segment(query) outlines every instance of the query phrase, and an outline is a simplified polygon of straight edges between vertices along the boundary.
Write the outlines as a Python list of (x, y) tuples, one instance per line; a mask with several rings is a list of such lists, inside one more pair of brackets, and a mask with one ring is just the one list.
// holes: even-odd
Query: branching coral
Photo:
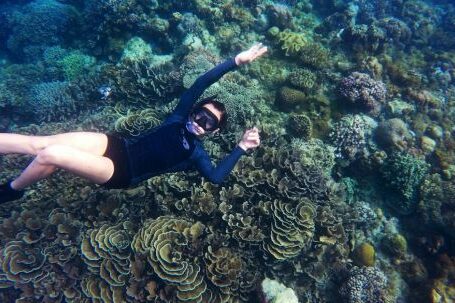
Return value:
[(312, 122), (308, 116), (304, 114), (292, 114), (289, 116), (288, 123), (289, 127), (292, 133), (298, 138), (300, 138), (304, 140), (308, 140), (311, 138), (312, 134)]
[(294, 86), (305, 91), (311, 90), (315, 85), (317, 79), (316, 74), (315, 74), (311, 71), (307, 69), (298, 69), (291, 72), (288, 77), (288, 81)]
[(369, 75), (357, 72), (354, 72), (349, 76), (342, 79), (339, 86), (339, 94), (351, 104), (359, 107), (365, 110), (372, 115), (375, 116), (379, 115), (383, 104), (385, 100), (387, 91), (383, 82), (373, 80)]
[(7, 44), (9, 50), (13, 53), (19, 55), (25, 55), (27, 59), (32, 60), (40, 56), (46, 47), (63, 43), (71, 32), (76, 28), (78, 15), (76, 10), (73, 6), (65, 4), (52, 0), (36, 0), (24, 6), (23, 9), (15, 13), (12, 22), (12, 33), (9, 38)]
[(418, 191), (420, 185), (429, 169), (429, 165), (425, 161), (405, 152), (396, 152), (389, 156), (381, 168), (381, 172), (388, 187), (398, 193), (402, 198), (400, 203), (390, 201), (390, 206), (401, 212), (399, 213), (407, 214), (415, 210)]
[(181, 74), (170, 64), (165, 64), (157, 66), (151, 66), (148, 60), (140, 60), (136, 61), (126, 60), (123, 63), (108, 71), (108, 74), (112, 79), (116, 87), (116, 93), (118, 93), (120, 98), (126, 99), (127, 102), (136, 103), (149, 104), (158, 101), (172, 100), (181, 89)]
[(299, 59), (304, 65), (312, 67), (317, 69), (321, 69), (326, 68), (327, 64), (330, 64), (330, 50), (325, 47), (319, 43), (310, 42), (303, 46), (300, 52)]
[(425, 177), (420, 187), (420, 197), (418, 207), (418, 211), (424, 222), (432, 226), (437, 226), (442, 229), (445, 230), (448, 235), (455, 235), (455, 183), (454, 179), (449, 181), (443, 180), (439, 174), (432, 174)]
[(297, 139), (293, 139), (291, 142), (291, 148), (296, 151), (299, 156), (299, 160), (302, 165), (307, 166), (317, 167), (321, 169), (325, 174), (330, 175), (333, 168), (335, 164), (335, 149), (331, 146), (318, 139), (312, 139), (308, 141)]
[(377, 125), (373, 119), (364, 115), (346, 115), (338, 122), (333, 125), (330, 135), (330, 139), (335, 148), (335, 153), (336, 157), (345, 160), (349, 163), (361, 157), (367, 157), (371, 151), (371, 147), (370, 142), (372, 138), (373, 131)]
[(49, 121), (57, 119), (62, 119), (76, 112), (77, 105), (71, 94), (69, 83), (56, 81), (57, 82), (44, 82), (33, 86), (28, 97), (27, 104), (34, 115), (36, 120), (41, 121)]
[(376, 268), (372, 267), (354, 267), (350, 270), (348, 279), (345, 281), (340, 290), (341, 295), (350, 303), (374, 302), (377, 303), (389, 303), (393, 302), (387, 294), (388, 281), (383, 272)]

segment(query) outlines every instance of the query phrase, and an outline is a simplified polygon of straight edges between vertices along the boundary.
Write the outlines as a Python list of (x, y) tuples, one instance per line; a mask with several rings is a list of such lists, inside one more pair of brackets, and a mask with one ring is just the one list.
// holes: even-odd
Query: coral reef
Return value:
[(69, 90), (70, 84), (67, 82), (56, 81), (54, 82), (42, 83), (34, 85), (31, 89), (30, 94), (27, 100), (27, 105), (37, 121), (49, 121), (57, 119), (62, 119), (76, 112), (76, 104)]
[(402, 120), (398, 118), (392, 118), (394, 119), (385, 120), (379, 124), (375, 131), (375, 139), (378, 144), (382, 147), (388, 150), (392, 150), (403, 151), (412, 145), (413, 137), (406, 123)]
[(87, 72), (91, 66), (95, 65), (95, 58), (84, 54), (78, 51), (74, 51), (69, 53), (69, 54), (65, 56), (58, 62), (61, 66), (65, 76), (66, 80), (70, 81), (73, 80), (85, 72)]
[(312, 123), (310, 119), (307, 115), (303, 114), (290, 114), (289, 117), (289, 122), (288, 122), (291, 132), (295, 134), (297, 138), (300, 138), (304, 140), (308, 140), (311, 138), (312, 134)]
[(346, 115), (338, 122), (333, 125), (330, 135), (330, 140), (333, 146), (335, 146), (335, 153), (336, 157), (347, 162), (346, 165), (360, 158), (367, 158), (374, 149), (371, 141), (373, 132), (377, 125), (375, 120), (365, 115)]
[(73, 6), (52, 0), (35, 0), (23, 6), (21, 10), (15, 11), (10, 18), (11, 33), (8, 38), (7, 45), (8, 49), (19, 58), (33, 61), (40, 56), (46, 47), (61, 44), (71, 37), (71, 33), (77, 28), (78, 14), (76, 10)]
[(439, 174), (431, 174), (424, 178), (420, 187), (420, 197), (418, 205), (418, 212), (428, 226), (436, 226), (442, 229), (449, 235), (454, 235), (455, 229), (454, 219), (455, 211), (455, 198), (454, 183), (453, 179), (449, 181), (443, 180)]
[(306, 100), (306, 94), (302, 91), (285, 86), (283, 86), (278, 92), (277, 96), (276, 101), (280, 107), (281, 108), (287, 110), (302, 107)]
[(280, 282), (266, 278), (262, 281), (261, 286), (262, 291), (264, 295), (266, 302), (275, 303), (285, 303), (283, 302), (292, 303), (298, 303), (297, 297), (292, 289), (288, 288)]
[(315, 74), (309, 70), (307, 69), (299, 69), (290, 73), (288, 77), (288, 81), (294, 86), (299, 89), (306, 91), (310, 90), (315, 86), (317, 78)]
[(132, 247), (135, 253), (146, 255), (148, 263), (152, 268), (157, 277), (175, 286), (177, 290), (176, 296), (179, 300), (199, 302), (203, 301), (203, 296), (207, 302), (211, 295), (210, 291), (207, 287), (207, 284), (201, 271), (200, 261), (196, 258), (198, 254), (197, 249), (200, 240), (198, 239), (202, 234), (205, 226), (198, 222), (193, 223), (186, 220), (169, 217), (161, 217), (154, 220), (145, 221), (143, 226), (135, 236), (132, 243)]
[(280, 32), (277, 35), (278, 42), (281, 48), (285, 53), (286, 56), (295, 56), (299, 55), (304, 46), (307, 44), (307, 39), (303, 33), (292, 32), (288, 29)]
[(271, 211), (273, 214), (273, 220), (271, 225), (270, 240), (264, 243), (264, 249), (272, 255), (276, 260), (285, 260), (295, 257), (307, 248), (311, 242), (314, 232), (314, 225), (315, 209), (311, 202), (304, 199), (294, 208), (289, 204), (285, 204), (275, 200), (271, 206)]
[(376, 116), (380, 114), (385, 99), (387, 90), (383, 82), (376, 81), (366, 74), (357, 72), (353, 72), (350, 76), (344, 78), (340, 81), (339, 90), (339, 95), (349, 102), (349, 103), (367, 111), (370, 115)]
[(331, 63), (329, 56), (330, 56), (330, 51), (321, 44), (319, 43), (310, 42), (306, 44), (302, 47), (300, 52), (299, 61), (308, 66), (317, 69), (324, 69), (327, 65)]
[(384, 273), (377, 268), (373, 267), (354, 267), (349, 271), (349, 275), (348, 277), (340, 289), (340, 294), (345, 298), (347, 302), (352, 303), (371, 302), (382, 303), (395, 302), (387, 294), (388, 281)]
[(365, 242), (356, 247), (354, 251), (353, 252), (353, 258), (355, 263), (359, 266), (374, 266), (375, 262), (375, 248), (369, 243)]
[(415, 210), (418, 194), (419, 187), (429, 169), (429, 165), (425, 161), (405, 152), (395, 152), (388, 157), (381, 168), (382, 175), (385, 181), (385, 185), (400, 195), (400, 202), (394, 201), (389, 201), (389, 205), (395, 209), (400, 213), (407, 214)]
[(157, 111), (150, 108), (147, 109), (134, 111), (132, 110), (127, 110), (126, 112), (116, 109), (117, 114), (119, 117), (115, 122), (114, 128), (116, 132), (130, 136), (138, 136), (155, 127), (159, 125), (161, 121), (159, 114)]
[[(270, 47), (266, 55), (226, 75), (207, 89), (201, 98), (213, 96), (225, 104), (230, 117), (227, 131), (204, 139), (205, 149), (216, 163), (232, 150), (245, 128), (256, 126), (261, 130), (261, 147), (241, 158), (223, 185), (212, 184), (195, 172), (168, 174), (151, 178), (132, 188), (111, 191), (59, 170), (30, 188), (20, 200), (0, 205), (0, 302), (156, 302), (379, 302), (450, 302), (453, 297), (453, 262), (455, 153), (454, 129), (455, 111), (454, 1), (328, 0), (282, 1), (212, 0), (169, 1), (151, 0), (4, 0), (0, 6), (0, 131), (40, 136), (72, 131), (117, 132), (125, 136), (138, 136), (158, 125), (175, 107), (182, 93), (204, 72), (259, 41)], [(1, 155), (1, 182), (15, 178), (31, 161), (28, 155)]]
[(319, 167), (325, 174), (330, 175), (335, 164), (335, 149), (330, 145), (326, 144), (322, 141), (318, 139), (313, 139), (306, 141), (299, 139), (293, 139), (291, 142), (291, 146), (293, 150), (296, 150), (299, 156), (299, 162), (304, 166)]
[(93, 274), (93, 276), (89, 274), (84, 277), (83, 290), (88, 297), (95, 299), (101, 299), (102, 302), (116, 302), (125, 301), (123, 291), (128, 279), (130, 272), (130, 246), (133, 234), (131, 222), (126, 221), (112, 226), (106, 224), (97, 229), (92, 230), (88, 230), (86, 236), (82, 239), (81, 246), (81, 250), (82, 258), (86, 264), (89, 272)]

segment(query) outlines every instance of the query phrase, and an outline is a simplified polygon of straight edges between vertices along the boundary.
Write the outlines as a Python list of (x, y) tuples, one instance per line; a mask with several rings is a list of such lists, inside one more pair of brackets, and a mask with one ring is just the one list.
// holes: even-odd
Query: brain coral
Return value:
[(306, 199), (302, 199), (295, 207), (288, 203), (284, 203), (275, 199), (271, 205), (272, 217), (270, 236), (264, 243), (263, 248), (277, 260), (286, 260), (298, 256), (302, 251), (308, 247), (312, 240), (315, 228), (314, 224), (314, 220), (316, 212), (314, 207), (311, 202)]

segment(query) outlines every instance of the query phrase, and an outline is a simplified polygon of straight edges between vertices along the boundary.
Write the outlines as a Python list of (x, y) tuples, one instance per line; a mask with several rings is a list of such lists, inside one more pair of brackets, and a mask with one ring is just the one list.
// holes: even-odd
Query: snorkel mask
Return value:
[(218, 118), (209, 110), (203, 106), (209, 100), (214, 100), (218, 95), (214, 95), (204, 99), (200, 101), (198, 105), (194, 108), (190, 114), (190, 119), (207, 132), (212, 132), (220, 127), (220, 122)]
[(194, 109), (190, 116), (191, 120), (192, 120), (202, 128), (206, 131), (209, 132), (216, 130), (219, 126), (219, 121), (217, 117), (210, 111), (206, 108), (202, 106)]

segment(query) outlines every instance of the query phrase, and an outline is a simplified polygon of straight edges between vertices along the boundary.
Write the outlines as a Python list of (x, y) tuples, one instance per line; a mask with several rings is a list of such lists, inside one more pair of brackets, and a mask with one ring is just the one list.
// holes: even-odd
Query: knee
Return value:
[(29, 146), (30, 152), (30, 154), (38, 155), (40, 152), (50, 145), (50, 142), (48, 138), (44, 136), (32, 136), (31, 139)]
[(64, 152), (64, 146), (56, 145), (51, 145), (42, 149), (37, 152), (36, 160), (39, 164), (46, 165), (53, 165), (58, 164), (59, 160)]

